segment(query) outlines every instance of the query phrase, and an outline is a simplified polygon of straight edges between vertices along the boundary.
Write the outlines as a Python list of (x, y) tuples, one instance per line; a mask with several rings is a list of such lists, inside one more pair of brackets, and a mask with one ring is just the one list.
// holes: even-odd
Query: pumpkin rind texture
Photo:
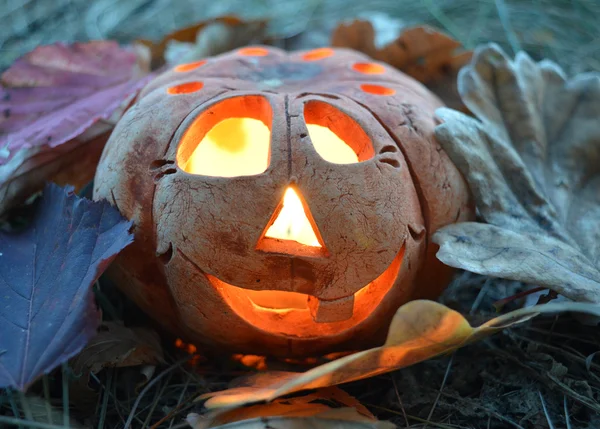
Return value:
[[(135, 242), (121, 253), (109, 271), (121, 289), (148, 313), (172, 332), (195, 343), (220, 350), (291, 357), (363, 348), (383, 342), (391, 318), (399, 306), (411, 299), (436, 297), (448, 282), (451, 271), (436, 260), (431, 235), (442, 226), (474, 217), (466, 183), (434, 138), (435, 110), (443, 104), (421, 84), (400, 72), (351, 50), (326, 48), (292, 53), (258, 45), (171, 69), (150, 83), (117, 125), (103, 153), (95, 178), (94, 199), (107, 199), (134, 223)], [(271, 233), (292, 203), (286, 198), (292, 192), (312, 241), (304, 243)]]

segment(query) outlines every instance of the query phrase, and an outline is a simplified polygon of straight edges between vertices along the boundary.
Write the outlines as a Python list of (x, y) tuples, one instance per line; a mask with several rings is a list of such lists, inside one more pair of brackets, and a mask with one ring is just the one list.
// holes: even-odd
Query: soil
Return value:
[[(597, 327), (583, 325), (568, 314), (557, 316), (539, 317), (515, 328), (506, 330), (488, 339), (461, 349), (452, 354), (427, 361), (402, 370), (342, 386), (344, 390), (354, 396), (381, 420), (391, 421), (399, 427), (422, 428), (503, 428), (546, 429), (558, 428), (593, 429), (600, 427), (600, 365), (594, 355), (599, 350), (600, 332)], [(201, 413), (205, 411), (200, 404), (192, 402), (199, 394), (226, 389), (230, 381), (254, 370), (223, 358), (202, 353), (192, 365), (189, 361), (172, 371), (169, 376), (144, 392), (137, 409), (138, 422), (155, 423), (168, 414), (164, 428), (172, 421), (179, 424), (189, 412)], [(442, 297), (441, 302), (469, 316), (471, 325), (477, 325), (496, 316), (493, 304), (500, 299), (530, 288), (517, 283), (460, 272)], [(136, 385), (141, 379), (139, 367), (99, 373), (103, 386), (111, 379), (115, 394), (107, 400), (106, 428), (120, 428), (140, 392)], [(114, 313), (128, 324), (148, 326), (153, 324), (141, 314), (104, 279), (103, 290), (107, 300), (120, 306)], [(170, 351), (170, 362), (181, 362), (187, 355), (173, 346), (174, 338), (163, 335), (165, 348)], [(82, 398), (74, 398), (74, 415), (89, 418), (100, 396), (91, 394), (92, 407), (83, 413)], [(276, 361), (266, 361), (269, 369), (303, 369)], [(524, 305), (521, 298), (506, 305), (503, 311)], [(173, 365), (156, 370), (170, 370)], [(90, 383), (94, 386), (100, 391), (98, 383)]]

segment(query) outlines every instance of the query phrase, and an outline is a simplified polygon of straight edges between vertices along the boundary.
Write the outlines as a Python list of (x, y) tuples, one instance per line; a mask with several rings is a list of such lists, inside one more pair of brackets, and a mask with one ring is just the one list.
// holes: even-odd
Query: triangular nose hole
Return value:
[(256, 249), (261, 251), (299, 256), (309, 256), (322, 257), (328, 254), (319, 231), (313, 219), (307, 204), (298, 190), (291, 186), (286, 189), (284, 196), (272, 216), (257, 244)]

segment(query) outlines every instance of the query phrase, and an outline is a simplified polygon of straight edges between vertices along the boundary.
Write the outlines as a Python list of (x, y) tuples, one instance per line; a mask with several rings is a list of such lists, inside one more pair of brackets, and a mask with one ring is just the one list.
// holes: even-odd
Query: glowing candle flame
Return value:
[(265, 124), (258, 120), (250, 118), (229, 118), (220, 122), (211, 129), (198, 144), (196, 148), (191, 155), (185, 168), (186, 172), (217, 177), (233, 177), (263, 173), (269, 165), (270, 130)]
[(307, 124), (307, 128), (313, 145), (315, 149), (323, 159), (332, 163), (339, 164), (351, 164), (359, 162), (358, 156), (352, 148), (343, 140), (335, 134), (332, 130), (327, 127), (315, 124)]
[(292, 187), (288, 187), (284, 195), (283, 206), (281, 211), (274, 222), (267, 231), (265, 237), (275, 238), (285, 240), (292, 240), (305, 245), (316, 247), (322, 247), (319, 242), (298, 195)]

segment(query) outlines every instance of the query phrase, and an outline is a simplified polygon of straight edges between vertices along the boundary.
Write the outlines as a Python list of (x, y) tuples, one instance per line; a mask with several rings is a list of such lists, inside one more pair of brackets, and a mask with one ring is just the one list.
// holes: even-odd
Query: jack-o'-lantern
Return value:
[(436, 260), (430, 237), (438, 227), (472, 217), (467, 185), (431, 134), (436, 123), (434, 112), (442, 103), (422, 85), (402, 73), (351, 50), (324, 48), (306, 52), (289, 53), (268, 47), (251, 47), (193, 63), (180, 65), (154, 79), (116, 127), (104, 151), (95, 179), (95, 199), (108, 199), (134, 224), (135, 240), (118, 258), (110, 271), (123, 290), (156, 320), (190, 341), (232, 351), (285, 356), (317, 355), (331, 351), (367, 347), (383, 340), (391, 318), (400, 305), (413, 298), (437, 296), (448, 281), (449, 270)]

